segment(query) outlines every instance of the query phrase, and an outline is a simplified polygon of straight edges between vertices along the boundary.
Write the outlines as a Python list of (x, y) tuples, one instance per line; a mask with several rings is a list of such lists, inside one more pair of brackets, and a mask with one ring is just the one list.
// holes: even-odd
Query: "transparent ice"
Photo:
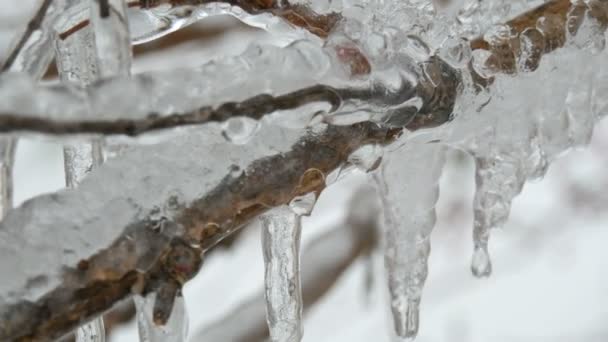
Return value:
[[(413, 339), (417, 335), (438, 192), (438, 184), (446, 149), (460, 149), (475, 160), (475, 180), (472, 273), (481, 278), (493, 272), (490, 256), (491, 232), (506, 225), (512, 202), (528, 180), (542, 178), (549, 164), (570, 148), (587, 145), (596, 122), (608, 114), (608, 71), (606, 46), (607, 7), (602, 0), (574, 1), (567, 17), (545, 16), (517, 36), (504, 21), (545, 2), (538, 0), (499, 1), (443, 0), (373, 1), (369, 0), (315, 1), (306, 4), (319, 13), (341, 12), (342, 21), (323, 39), (268, 12), (253, 14), (226, 3), (170, 6), (167, 2), (148, 9), (129, 8), (121, 1), (109, 1), (114, 10), (108, 18), (101, 18), (95, 1), (61, 1), (54, 2), (40, 29), (35, 31), (9, 70), (27, 72), (0, 75), (0, 113), (62, 122), (95, 120), (142, 119), (192, 111), (243, 100), (260, 94), (279, 95), (320, 84), (370, 92), (367, 99), (340, 99), (334, 105), (320, 100), (294, 110), (276, 110), (260, 119), (238, 117), (204, 125), (175, 129), (135, 140), (105, 164), (83, 178), (101, 159), (100, 147), (88, 137), (74, 137), (77, 147), (66, 149), (66, 173), (69, 186), (78, 188), (36, 197), (8, 214), (0, 225), (0, 273), (13, 275), (0, 284), (0, 310), (20, 300), (36, 301), (63, 281), (64, 270), (106, 248), (131, 226), (138, 270), (145, 271), (150, 263), (141, 256), (158, 256), (166, 245), (135, 226), (144, 219), (157, 216), (172, 220), (177, 214), (169, 199), (187, 205), (219, 187), (226, 175), (237, 177), (256, 159), (285, 152), (304, 134), (320, 134), (330, 125), (346, 125), (366, 121), (393, 127), (404, 125), (428, 103), (416, 92), (424, 81), (438, 82), (426, 63), (437, 57), (463, 76), (450, 122), (432, 129), (411, 132), (407, 130), (390, 146), (367, 145), (348, 156), (348, 163), (371, 175), (378, 187), (384, 214), (383, 243), (394, 330), (399, 339)], [(240, 56), (220, 58), (196, 68), (150, 72), (129, 77), (130, 45), (153, 40), (209, 16), (226, 13), (278, 35), (277, 45), (252, 45)], [(317, 194), (298, 196), (290, 205), (276, 207), (262, 217), (262, 241), (266, 272), (265, 290), (268, 322), (272, 341), (300, 341), (303, 335), (299, 272), (300, 216), (310, 214)], [(182, 296), (176, 297), (170, 320), (163, 328), (155, 324), (152, 315), (156, 293), (137, 299), (141, 340), (185, 340), (187, 322)], [(14, 136), (1, 136), (1, 213), (10, 208), (10, 174)], [(61, 85), (37, 83), (53, 55), (54, 44)], [(89, 17), (92, 24), (64, 38), (61, 34)], [(488, 48), (471, 48), (471, 41), (482, 36)], [(181, 232), (174, 230), (156, 232), (168, 239)], [(87, 326), (79, 332), (82, 342), (90, 330)]]

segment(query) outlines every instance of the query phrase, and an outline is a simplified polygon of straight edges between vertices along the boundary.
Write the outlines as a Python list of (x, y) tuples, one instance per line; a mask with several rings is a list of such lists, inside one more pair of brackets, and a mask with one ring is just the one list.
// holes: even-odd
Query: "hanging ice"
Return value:
[(90, 10), (91, 24), (92, 28), (95, 33), (95, 44), (98, 68), (100, 78), (104, 78), (129, 75), (131, 68), (131, 44), (128, 27), (128, 19), (126, 15), (127, 7), (125, 0), (111, 0), (107, 1), (108, 5), (108, 13), (101, 13), (100, 0), (89, 0), (90, 4)]
[(380, 169), (373, 174), (382, 200), (385, 226), (384, 231), (385, 264), (388, 275), (388, 282), (394, 326), (397, 335), (401, 338), (408, 340), (416, 337), (419, 324), (419, 308), (423, 288), (427, 275), (427, 261), (430, 251), (430, 235), (435, 223), (435, 206), (438, 196), (438, 182), (444, 162), (444, 147), (436, 144), (419, 144), (406, 142), (404, 147), (395, 146), (387, 148)]
[(104, 326), (103, 319), (95, 319), (95, 320), (80, 327), (78, 329), (76, 332), (76, 342), (105, 342), (105, 330)]
[(315, 195), (312, 193), (306, 196), (300, 197), (293, 200), (290, 206), (282, 206), (274, 209), (261, 217), (262, 227), (262, 243), (265, 268), (265, 291), (267, 320), (272, 342), (299, 342), (303, 337), (302, 316), (302, 297), (300, 279), (300, 251), (301, 215), (310, 215), (315, 201)]
[(155, 311), (159, 310), (157, 301), (158, 295), (155, 293), (151, 293), (144, 297), (140, 296), (136, 296), (134, 300), (136, 306), (137, 320), (140, 342), (186, 342), (188, 333), (188, 316), (184, 299), (180, 292), (171, 303), (172, 307), (165, 308), (170, 312), (168, 320), (164, 325), (159, 325), (154, 318)]

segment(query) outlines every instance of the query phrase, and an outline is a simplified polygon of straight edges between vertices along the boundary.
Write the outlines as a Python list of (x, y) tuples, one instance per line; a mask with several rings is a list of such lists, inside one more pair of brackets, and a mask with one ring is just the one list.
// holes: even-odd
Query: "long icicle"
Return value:
[(438, 182), (444, 162), (444, 147), (435, 144), (425, 145), (412, 144), (385, 154), (380, 170), (373, 174), (382, 202), (385, 226), (384, 230), (385, 266), (387, 270), (390, 300), (396, 335), (403, 340), (412, 340), (417, 336), (419, 324), (419, 308), (423, 288), (427, 275), (427, 263), (430, 251), (430, 235), (436, 221), (435, 206), (438, 196)]
[(267, 319), (271, 341), (276, 342), (300, 342), (303, 336), (302, 315), (303, 308), (300, 277), (300, 253), (301, 219), (302, 215), (309, 215), (317, 198), (313, 192), (306, 196), (295, 198), (289, 205), (276, 208), (261, 217), (262, 227), (262, 242), (265, 271), (265, 292)]

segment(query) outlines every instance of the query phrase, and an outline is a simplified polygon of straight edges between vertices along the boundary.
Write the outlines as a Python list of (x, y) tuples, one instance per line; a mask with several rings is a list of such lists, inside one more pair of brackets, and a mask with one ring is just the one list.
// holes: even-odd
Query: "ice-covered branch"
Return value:
[[(365, 57), (336, 56), (344, 46), (321, 48), (311, 42), (299, 41), (284, 48), (268, 46), (250, 48), (244, 55), (219, 62), (213, 62), (195, 70), (183, 70), (137, 75), (133, 80), (117, 78), (90, 85), (85, 91), (65, 86), (36, 86), (26, 79), (11, 74), (0, 80), (0, 94), (5, 100), (0, 103), (0, 112), (14, 114), (0, 114), (0, 132), (31, 131), (53, 134), (114, 134), (137, 135), (151, 131), (187, 125), (226, 121), (231, 118), (244, 116), (257, 120), (268, 114), (316, 104), (316, 108), (307, 108), (307, 116), (289, 118), (290, 112), (281, 116), (284, 121), (300, 122), (300, 126), (306, 126), (315, 114), (323, 114), (326, 121), (334, 123), (351, 114), (361, 120), (388, 121), (394, 113), (404, 124), (403, 120), (424, 120), (427, 127), (430, 121), (444, 122), (455, 100), (458, 87), (458, 77), (451, 67), (435, 57), (417, 64), (410, 60), (399, 67), (407, 69), (396, 76), (386, 75), (394, 70), (382, 71), (362, 79), (351, 79), (352, 67), (359, 71)], [(225, 80), (225, 74), (236, 74), (235, 80), (218, 85), (216, 81)], [(33, 103), (22, 101), (33, 96), (39, 100)], [(439, 110), (428, 116), (414, 114), (430, 114), (428, 108)], [(350, 54), (361, 54), (354, 46)], [(265, 73), (265, 78), (255, 77), (260, 72)], [(335, 62), (335, 58), (342, 58), (342, 62)], [(436, 96), (440, 92), (447, 92), (441, 96)]]
[[(372, 96), (362, 101), (356, 96), (351, 108), (345, 104), (304, 130), (319, 108), (304, 107), (266, 115), (254, 135), (211, 123), (185, 129), (174, 139), (151, 146), (136, 147), (97, 170), (78, 189), (37, 197), (8, 215), (0, 225), (0, 273), (13, 275), (0, 285), (0, 340), (56, 339), (129, 295), (156, 293), (151, 315), (158, 324), (167, 322), (180, 287), (195, 274), (201, 263), (201, 254), (248, 221), (274, 207), (290, 203), (294, 198), (324, 188), (326, 176), (350, 162), (369, 170), (376, 168), (380, 159), (356, 157), (364, 146), (390, 144), (403, 132), (403, 140), (390, 148), (398, 150), (410, 142), (408, 130), (438, 126), (455, 116), (449, 130), (436, 129), (426, 131), (433, 140), (467, 150), (477, 158), (495, 157), (496, 151), (515, 151), (516, 166), (524, 165), (525, 177), (539, 172), (546, 159), (584, 141), (598, 116), (608, 108), (605, 100), (598, 96), (607, 86), (600, 67), (605, 60), (596, 52), (597, 42), (581, 44), (594, 53), (578, 54), (544, 47), (551, 41), (548, 18), (554, 11), (530, 21), (528, 29), (507, 29), (510, 45), (504, 45), (504, 27), (495, 28), (474, 51), (473, 75), (463, 71), (461, 78), (455, 69), (469, 70), (465, 44), (434, 57), (421, 40), (402, 35), (382, 36), (368, 32), (370, 40), (344, 46), (345, 37), (328, 37), (339, 61), (298, 68), (318, 59), (305, 57), (319, 49), (272, 50), (280, 60), (265, 59), (258, 70), (246, 61), (259, 61), (263, 51), (242, 63), (243, 76), (224, 88), (216, 82), (206, 88), (193, 86), (193, 99), (219, 108), (226, 101), (244, 101), (265, 92), (277, 96), (324, 84), (332, 89), (348, 89)], [(433, 167), (421, 195), (424, 202), (409, 198), (420, 222), (387, 225), (391, 236), (410, 238), (399, 243), (416, 247), (411, 251), (400, 248), (387, 252), (392, 291), (396, 326), (404, 337), (416, 333), (417, 308), (425, 275), (429, 233), (432, 226), (437, 168)], [(400, 160), (404, 169), (392, 170), (396, 184), (401, 174), (426, 174), (420, 167), (430, 145), (420, 149), (414, 144), (407, 146), (419, 160)], [(517, 78), (507, 75), (514, 69), (498, 57), (516, 55), (517, 72), (533, 70), (534, 57), (551, 50), (560, 57), (542, 56), (550, 63), (540, 63), (535, 73), (521, 73)], [(585, 15), (579, 27), (604, 36), (599, 16)], [(165, 102), (161, 97), (152, 104), (128, 103), (140, 119)], [(293, 51), (303, 64), (290, 64), (287, 78), (281, 68), (272, 68), (286, 62), (284, 51)], [(298, 113), (308, 119), (296, 129), (275, 125)], [(348, 72), (324, 82), (327, 69), (348, 65)], [(598, 84), (583, 88), (573, 75), (580, 71)], [(61, 105), (75, 101), (61, 89), (46, 87), (45, 91), (62, 95)], [(543, 94), (521, 106), (508, 100), (528, 97), (529, 93)], [(46, 117), (56, 97), (39, 103)], [(193, 100), (186, 105), (189, 111), (202, 106)], [(556, 0), (536, 12), (552, 9), (551, 5), (566, 2)], [(385, 194), (394, 198), (401, 196), (395, 188)], [(215, 81), (218, 77), (205, 68), (205, 76)], [(553, 87), (538, 87), (539, 80), (551, 83)], [(158, 114), (176, 112), (175, 107), (165, 108)], [(585, 65), (573, 70), (578, 56)], [(560, 60), (568, 65), (556, 73)], [(500, 96), (490, 92), (492, 88), (502, 89)], [(541, 113), (538, 117), (529, 115), (533, 109)], [(194, 74), (190, 85), (201, 80)], [(370, 89), (390, 89), (375, 94)], [(74, 113), (85, 113), (78, 104)], [(272, 120), (272, 115), (280, 115), (282, 120)], [(496, 167), (490, 176), (504, 170)], [(231, 139), (244, 134), (246, 139)]]
[[(134, 292), (143, 294), (182, 284), (197, 272), (201, 254), (248, 221), (271, 207), (289, 203), (292, 198), (325, 187), (324, 177), (341, 166), (353, 149), (368, 143), (388, 143), (401, 130), (384, 128), (373, 123), (362, 123), (350, 126), (328, 126), (310, 131), (302, 136), (300, 131), (271, 126), (264, 127), (248, 145), (233, 145), (222, 138), (217, 128), (184, 136), (167, 144), (133, 150), (120, 159), (111, 160), (84, 180), (77, 191), (67, 191), (30, 200), (21, 208), (11, 212), (0, 225), (0, 241), (2, 252), (15, 251), (7, 254), (0, 263), (1, 272), (12, 276), (2, 283), (1, 316), (4, 323), (0, 330), (0, 339), (17, 340), (56, 338), (68, 332), (84, 320), (100, 313)], [(161, 302), (154, 310), (161, 316), (172, 308), (163, 306)], [(184, 156), (182, 146), (188, 146), (190, 153)], [(139, 165), (145, 174), (127, 165)], [(223, 156), (209, 163), (210, 156)], [(110, 181), (118, 183), (111, 187), (104, 186)], [(167, 177), (185, 182), (168, 182)]]

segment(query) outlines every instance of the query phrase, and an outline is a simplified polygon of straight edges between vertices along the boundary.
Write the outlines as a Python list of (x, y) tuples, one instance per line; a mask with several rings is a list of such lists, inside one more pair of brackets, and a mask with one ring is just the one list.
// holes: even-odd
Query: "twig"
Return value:
[(2, 72), (9, 70), (13, 64), (19, 54), (27, 42), (35, 31), (40, 28), (43, 21), (49, 8), (53, 1), (54, 0), (44, 0), (34, 16), (29, 22), (25, 31), (5, 61), (0, 70)]
[[(152, 114), (140, 119), (100, 119), (66, 120), (18, 114), (0, 114), (0, 132), (8, 133), (26, 131), (57, 135), (74, 134), (91, 134), (136, 136), (153, 131), (188, 125), (203, 124), (211, 122), (222, 122), (232, 117), (243, 116), (258, 120), (267, 114), (282, 110), (291, 110), (316, 102), (325, 102), (331, 105), (330, 115), (339, 114), (339, 110), (343, 103), (350, 100), (369, 101), (373, 100), (376, 104), (386, 107), (401, 105), (417, 95), (423, 102), (422, 108), (418, 109), (414, 106), (402, 106), (391, 114), (391, 120), (396, 121), (396, 125), (414, 129), (442, 124), (448, 120), (455, 101), (460, 80), (458, 73), (438, 58), (432, 58), (423, 65), (427, 73), (421, 76), (419, 83), (414, 86), (407, 82), (397, 91), (390, 91), (377, 84), (369, 88), (336, 88), (326, 85), (317, 85), (295, 91), (284, 95), (274, 96), (267, 94), (258, 95), (240, 102), (227, 102), (215, 108), (206, 106), (191, 112), (170, 114), (166, 116)], [(433, 71), (436, 79), (431, 79), (426, 76)]]

